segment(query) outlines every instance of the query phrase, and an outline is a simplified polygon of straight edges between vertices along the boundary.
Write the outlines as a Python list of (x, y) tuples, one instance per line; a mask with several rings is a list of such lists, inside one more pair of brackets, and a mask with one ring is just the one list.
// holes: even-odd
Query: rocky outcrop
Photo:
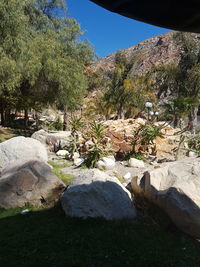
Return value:
[[(168, 33), (159, 35), (146, 40), (136, 45), (129, 48), (123, 50), (127, 57), (130, 58), (135, 56), (136, 60), (132, 67), (131, 74), (132, 75), (142, 74), (146, 72), (153, 66), (164, 64), (172, 63), (176, 63), (180, 58), (180, 50), (177, 46), (173, 39), (174, 32), (170, 32)], [(110, 70), (114, 68), (114, 61), (115, 53), (103, 58), (94, 63), (93, 67), (95, 71), (99, 69), (106, 70)]]
[(183, 231), (188, 234), (196, 238), (200, 239), (200, 179), (199, 181), (200, 173), (200, 158), (195, 158), (192, 160), (188, 158), (172, 163), (169, 163), (165, 166), (145, 173), (143, 177), (139, 178), (136, 177), (132, 179), (132, 187), (134, 192), (143, 195), (148, 199), (153, 202), (165, 211), (176, 225)]
[[(146, 120), (139, 118), (138, 119), (116, 120), (109, 120), (104, 122), (105, 130), (105, 135), (108, 139), (108, 143), (110, 143), (112, 148), (113, 152), (118, 153), (128, 153), (132, 151), (133, 147), (134, 134), (140, 126), (146, 124)], [(177, 146), (177, 142), (180, 138), (175, 135), (180, 129), (175, 129), (167, 124), (161, 131), (162, 131), (164, 138), (155, 138), (156, 155), (159, 157), (172, 157), (174, 154), (174, 150)], [(154, 124), (163, 124), (163, 122), (158, 122)], [(149, 151), (151, 155), (151, 146), (149, 146)]]
[(31, 138), (26, 138), (22, 136), (17, 136), (19, 137), (14, 137), (4, 142), (0, 143), (0, 170), (4, 168), (9, 165), (10, 166), (17, 160), (27, 161), (35, 159), (38, 160), (42, 161), (47, 162), (48, 158), (47, 151), (45, 147), (38, 141)]
[[(143, 74), (149, 70), (152, 66), (156, 66), (164, 64), (174, 63), (177, 64), (181, 57), (181, 51), (179, 47), (174, 40), (174, 32), (168, 32), (170, 33), (163, 34), (150, 38), (139, 43), (129, 48), (122, 50), (128, 58), (134, 58), (134, 62), (131, 71), (130, 76), (139, 75)], [(114, 68), (114, 64), (115, 52), (114, 54), (109, 55), (94, 62), (92, 66), (94, 71), (101, 69), (104, 71), (112, 70)], [(195, 39), (195, 40), (199, 42), (198, 38), (196, 38), (197, 34), (191, 34)]]
[(126, 190), (116, 178), (112, 177), (105, 173), (97, 169), (91, 169), (81, 175), (76, 176), (72, 183), (63, 194), (61, 198), (61, 203), (66, 215), (74, 217), (89, 218), (102, 217), (108, 220), (120, 219), (127, 218), (135, 218), (136, 214), (136, 211), (132, 201), (130, 193)]
[(65, 187), (64, 183), (55, 176), (52, 172), (50, 167), (46, 163), (38, 161), (29, 161), (25, 163), (21, 161), (16, 161), (15, 164), (11, 164), (1, 172), (0, 179), (0, 208), (6, 208), (22, 207), (27, 204), (32, 205), (40, 205), (48, 200), (53, 201), (58, 200), (60, 195), (63, 191)]

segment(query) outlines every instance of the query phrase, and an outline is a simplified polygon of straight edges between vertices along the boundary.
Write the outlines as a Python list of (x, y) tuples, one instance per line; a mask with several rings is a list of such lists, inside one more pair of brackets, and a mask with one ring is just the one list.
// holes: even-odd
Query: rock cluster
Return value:
[[(145, 124), (146, 120), (139, 118), (138, 119), (116, 120), (109, 120), (104, 123), (106, 130), (104, 135), (108, 138), (108, 142), (111, 144), (112, 150), (116, 153), (128, 153), (132, 151), (133, 145), (132, 145), (134, 138), (134, 133), (140, 126)], [(177, 147), (177, 141), (178, 137), (175, 136), (179, 129), (175, 129), (167, 124), (161, 131), (162, 131), (164, 138), (156, 138), (155, 143), (158, 157), (168, 157), (174, 154), (173, 150)], [(163, 122), (157, 122), (156, 125), (163, 124)], [(151, 149), (151, 146), (148, 147)]]
[(52, 173), (51, 169), (47, 163), (48, 158), (47, 151), (44, 145), (39, 142), (39, 141), (32, 138), (27, 138), (19, 136), (20, 137), (15, 137), (0, 144), (0, 208), (6, 208), (21, 207), (27, 204), (34, 205), (38, 205), (48, 200), (57, 200), (65, 187), (62, 181), (61, 181)]
[(199, 181), (200, 173), (200, 159), (195, 157), (192, 161), (187, 158), (171, 163), (169, 163), (163, 167), (158, 168), (153, 170), (149, 172), (145, 172), (142, 177), (136, 177), (132, 179), (132, 188), (135, 193), (140, 194), (157, 205), (161, 208), (168, 214), (171, 219), (177, 226), (179, 228), (186, 233), (196, 238), (200, 239), (200, 179)]

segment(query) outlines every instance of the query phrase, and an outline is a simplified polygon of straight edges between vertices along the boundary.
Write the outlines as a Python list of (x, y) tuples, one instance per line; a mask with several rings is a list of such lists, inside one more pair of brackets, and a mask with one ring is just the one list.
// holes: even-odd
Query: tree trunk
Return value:
[(67, 121), (68, 123), (67, 116), (67, 111), (64, 112), (63, 123), (63, 131), (66, 131), (67, 129)]
[(124, 112), (125, 114), (124, 109), (121, 105), (118, 112), (118, 118), (120, 119), (124, 119), (125, 117), (125, 115)]
[(173, 127), (176, 128), (178, 127), (179, 120), (178, 115), (176, 115), (174, 116)]
[(28, 109), (25, 109), (24, 112), (24, 129), (26, 130), (28, 126), (29, 117), (28, 116)]
[(4, 126), (5, 126), (5, 118), (4, 109), (2, 106), (0, 110), (1, 118), (1, 125)]
[(188, 117), (189, 121), (190, 123), (191, 121), (191, 131), (195, 132), (197, 125), (197, 117), (198, 107), (199, 106), (195, 107), (189, 115)]

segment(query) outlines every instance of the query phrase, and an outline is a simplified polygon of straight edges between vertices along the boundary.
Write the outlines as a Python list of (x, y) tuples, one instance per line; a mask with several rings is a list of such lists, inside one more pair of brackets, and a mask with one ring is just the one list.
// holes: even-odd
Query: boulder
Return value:
[(0, 177), (0, 208), (9, 208), (22, 207), (27, 204), (34, 205), (39, 205), (44, 202), (50, 200), (57, 200), (63, 191), (65, 187), (64, 183), (55, 176), (52, 172), (50, 167), (46, 163), (38, 161), (31, 161), (25, 162), (19, 161), (14, 162), (16, 163), (2, 170)]
[(131, 167), (140, 168), (144, 168), (145, 166), (143, 161), (141, 160), (136, 159), (134, 158), (130, 158), (128, 162), (128, 166)]
[(17, 136), (19, 137), (14, 137), (4, 142), (0, 143), (0, 170), (4, 168), (8, 165), (12, 165), (12, 161), (13, 162), (20, 159), (21, 160), (25, 160), (27, 161), (35, 159), (46, 162), (48, 161), (48, 157), (46, 148), (38, 141), (31, 138), (26, 138), (22, 136)]
[(101, 170), (112, 170), (115, 166), (115, 161), (114, 157), (105, 157), (101, 158), (96, 164), (96, 167), (100, 169)]
[(143, 177), (139, 178), (136, 177), (132, 179), (132, 188), (134, 192), (144, 195), (148, 199), (153, 202), (165, 211), (176, 225), (179, 228), (186, 233), (196, 238), (200, 239), (200, 167), (200, 159), (198, 158), (192, 160), (192, 161), (186, 158), (179, 161), (171, 163), (166, 163), (166, 165), (157, 169), (145, 173)]
[(97, 169), (91, 169), (84, 174), (78, 175), (73, 179), (72, 183), (62, 195), (61, 200), (62, 206), (66, 214), (66, 215), (74, 217), (87, 218), (103, 217), (107, 220), (111, 220), (127, 218), (135, 218), (136, 214), (136, 210), (134, 206), (131, 198), (131, 194), (126, 190), (116, 178), (110, 176), (104, 172)]
[(62, 150), (64, 147), (68, 145), (70, 141), (71, 133), (70, 131), (59, 131), (51, 132), (49, 133), (42, 129), (38, 131), (34, 133), (32, 133), (34, 134), (30, 137), (39, 141), (44, 145), (45, 145), (48, 150), (51, 151), (57, 152), (58, 150)]

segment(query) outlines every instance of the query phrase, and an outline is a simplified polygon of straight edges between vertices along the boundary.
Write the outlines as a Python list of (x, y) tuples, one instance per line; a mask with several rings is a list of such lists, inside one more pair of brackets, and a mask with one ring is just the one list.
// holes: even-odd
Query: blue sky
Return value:
[(107, 55), (117, 51), (119, 49), (127, 48), (136, 44), (144, 40), (162, 33), (168, 32), (169, 30), (162, 28), (157, 27), (133, 20), (114, 13), (108, 11), (96, 5), (88, 0), (67, 0), (68, 10), (68, 15), (75, 18), (80, 24), (82, 29), (85, 33), (84, 37), (94, 46), (96, 54), (100, 57), (103, 57)]

